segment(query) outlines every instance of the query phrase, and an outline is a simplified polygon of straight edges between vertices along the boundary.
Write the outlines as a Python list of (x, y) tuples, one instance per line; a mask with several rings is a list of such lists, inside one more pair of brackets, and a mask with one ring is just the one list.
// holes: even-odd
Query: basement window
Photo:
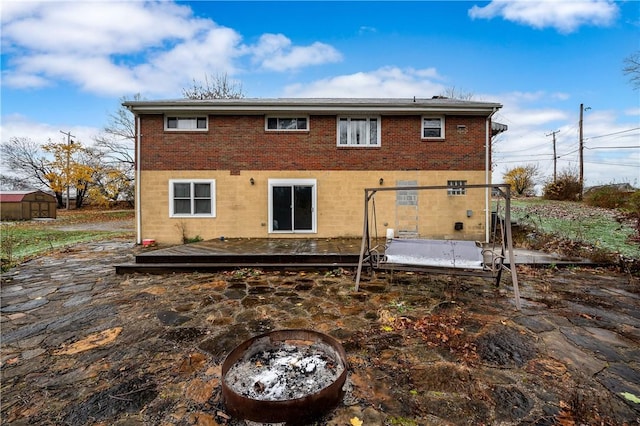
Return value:
[(467, 181), (465, 180), (449, 180), (446, 185), (450, 188), (447, 191), (447, 195), (451, 196), (455, 196), (466, 195), (466, 190), (465, 185), (466, 187)]

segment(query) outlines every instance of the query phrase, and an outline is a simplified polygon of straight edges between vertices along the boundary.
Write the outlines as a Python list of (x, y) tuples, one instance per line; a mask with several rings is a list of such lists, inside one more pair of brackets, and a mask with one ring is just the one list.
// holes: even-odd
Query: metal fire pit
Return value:
[[(305, 420), (318, 416), (336, 406), (344, 396), (343, 388), (347, 375), (347, 360), (345, 351), (339, 342), (330, 336), (310, 330), (298, 329), (290, 329), (273, 331), (256, 336), (244, 342), (235, 348), (226, 358), (222, 366), (222, 396), (228, 413), (237, 418), (266, 423), (278, 423), (299, 424)], [(275, 344), (290, 342), (306, 342), (328, 348), (324, 355), (332, 359), (336, 365), (341, 365), (343, 369), (339, 376), (329, 385), (316, 392), (296, 399), (274, 400), (268, 400), (254, 399), (240, 394), (233, 389), (227, 381), (227, 374), (232, 367), (243, 358), (254, 344), (258, 344), (266, 340)]]

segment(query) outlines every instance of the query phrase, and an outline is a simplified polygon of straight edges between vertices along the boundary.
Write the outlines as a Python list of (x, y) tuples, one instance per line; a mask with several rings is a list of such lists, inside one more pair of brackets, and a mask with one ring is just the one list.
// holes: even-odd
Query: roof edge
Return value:
[(185, 99), (173, 100), (143, 101), (128, 101), (121, 104), (135, 113), (197, 112), (242, 113), (258, 114), (266, 112), (279, 112), (303, 110), (309, 112), (327, 112), (408, 113), (422, 112), (427, 113), (443, 113), (492, 114), (503, 105), (499, 103), (458, 100), (438, 97), (426, 99), (411, 98), (253, 98), (198, 100)]

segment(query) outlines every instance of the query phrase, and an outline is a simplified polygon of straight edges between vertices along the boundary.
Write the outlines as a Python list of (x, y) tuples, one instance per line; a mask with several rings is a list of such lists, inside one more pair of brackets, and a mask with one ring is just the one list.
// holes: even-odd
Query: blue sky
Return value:
[(61, 140), (67, 130), (89, 145), (119, 107), (120, 99), (140, 93), (145, 100), (181, 98), (183, 89), (206, 76), (225, 74), (239, 84), (247, 97), (429, 97), (454, 91), (472, 95), (472, 100), (498, 102), (504, 105), (495, 120), (508, 125), (510, 129), (496, 140), (494, 182), (501, 181), (505, 170), (523, 164), (536, 164), (546, 178), (551, 176), (553, 164), (551, 131), (557, 131), (558, 170), (578, 168), (579, 105), (584, 103), (585, 175), (586, 185), (627, 182), (640, 186), (640, 93), (623, 73), (624, 59), (640, 50), (640, 1), (578, 0), (355, 2), (249, 2), (93, 1), (41, 2), (1, 0), (2, 47), (1, 138), (26, 137), (36, 141)]

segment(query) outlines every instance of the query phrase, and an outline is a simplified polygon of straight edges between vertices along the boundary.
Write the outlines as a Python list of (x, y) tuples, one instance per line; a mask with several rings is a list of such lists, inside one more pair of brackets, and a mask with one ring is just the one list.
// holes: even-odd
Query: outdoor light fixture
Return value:
[(379, 180), (379, 184), (382, 185), (383, 185), (384, 181), (385, 180), (381, 177)]
[(250, 180), (250, 184), (253, 185), (255, 184), (255, 181), (253, 177), (251, 177)]
[(466, 216), (470, 218), (473, 214), (473, 211), (471, 210), (467, 210), (466, 214), (468, 215)]

